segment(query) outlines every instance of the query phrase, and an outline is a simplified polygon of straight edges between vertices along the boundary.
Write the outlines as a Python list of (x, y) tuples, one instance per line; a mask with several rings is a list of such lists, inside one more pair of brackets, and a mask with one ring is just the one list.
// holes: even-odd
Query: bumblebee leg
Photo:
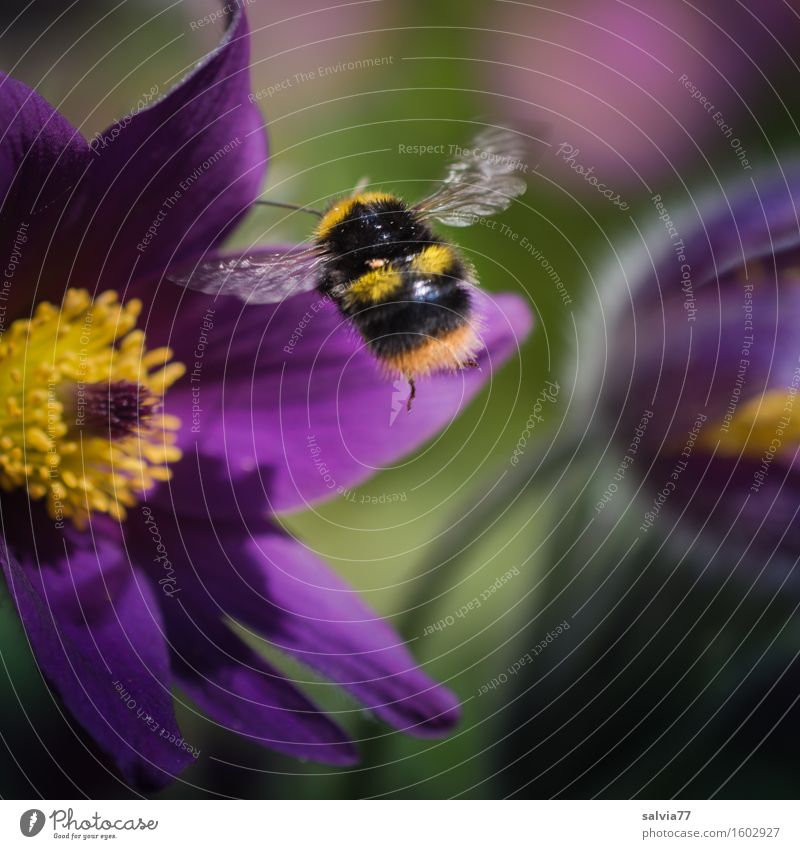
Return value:
[(462, 365), (463, 368), (478, 368), (479, 364), (477, 360), (473, 358), (465, 361)]
[(411, 412), (412, 404), (416, 396), (416, 389), (415, 382), (413, 378), (409, 377), (408, 380), (410, 391), (409, 396), (407, 400), (406, 407), (407, 412)]

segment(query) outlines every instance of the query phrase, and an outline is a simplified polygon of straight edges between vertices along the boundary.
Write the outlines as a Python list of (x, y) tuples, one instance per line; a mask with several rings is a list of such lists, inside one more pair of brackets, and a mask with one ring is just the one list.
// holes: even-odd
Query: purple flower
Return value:
[[(492, 14), (491, 30), (481, 40), (481, 54), (494, 91), (505, 97), (508, 109), (523, 123), (532, 115), (552, 126), (553, 155), (541, 164), (557, 182), (594, 198), (600, 191), (620, 205), (629, 201), (642, 184), (707, 164), (702, 155), (717, 150), (716, 161), (750, 165), (756, 152), (748, 140), (757, 136), (746, 119), (760, 92), (762, 101), (775, 97), (771, 87), (791, 73), (790, 56), (800, 28), (796, 12), (781, 0), (762, 0), (758, 4), (722, 3), (712, 0), (690, 3), (665, 3), (658, 0), (570, 0), (556, 4), (502, 3)], [(773, 111), (784, 111), (776, 97)]]
[(601, 387), (605, 422), (611, 425), (612, 464), (624, 458), (615, 478), (638, 488), (645, 501), (634, 508), (640, 536), (677, 529), (677, 538), (700, 544), (717, 569), (733, 572), (743, 558), (761, 563), (766, 581), (779, 586), (791, 572), (800, 550), (798, 515), (798, 449), (800, 445), (800, 337), (796, 331), (800, 312), (800, 232), (796, 205), (800, 174), (797, 163), (784, 163), (772, 173), (761, 172), (695, 198), (685, 206), (661, 200), (653, 208), (655, 224), (646, 238), (647, 249), (626, 257), (613, 274), (618, 283), (606, 296), (610, 334), (606, 359), (591, 382)]
[(419, 670), (399, 635), (309, 551), (273, 524), (269, 515), (335, 495), (421, 444), (449, 422), (528, 332), (532, 319), (522, 300), (509, 296), (479, 296), (483, 325), (482, 369), (425, 380), (415, 411), (389, 423), (395, 389), (328, 302), (303, 294), (267, 308), (214, 299), (164, 282), (167, 267), (193, 262), (219, 246), (259, 196), (267, 157), (261, 114), (249, 99), (247, 18), (237, 9), (222, 43), (169, 96), (118, 122), (91, 144), (37, 94), (8, 76), (0, 80), (3, 278), (0, 282), (0, 383), (0, 487), (4, 537), (0, 546), (3, 571), (42, 672), (72, 715), (134, 785), (161, 786), (198, 757), (196, 741), (184, 740), (173, 713), (173, 685), (216, 722), (278, 751), (331, 764), (353, 764), (357, 753), (343, 730), (229, 626), (231, 619), (347, 690), (373, 713), (396, 728), (421, 736), (445, 734), (458, 718), (457, 699)]

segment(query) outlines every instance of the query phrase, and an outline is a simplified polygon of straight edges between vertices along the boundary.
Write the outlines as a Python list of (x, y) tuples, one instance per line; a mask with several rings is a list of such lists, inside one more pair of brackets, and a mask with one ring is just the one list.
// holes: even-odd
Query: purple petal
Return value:
[(694, 301), (695, 317), (690, 322), (679, 292), (664, 300), (663, 305), (632, 309), (616, 332), (605, 386), (607, 411), (614, 417), (621, 415), (620, 437), (627, 446), (646, 408), (653, 411), (641, 443), (652, 451), (670, 450), (676, 441), (683, 446), (685, 435), (700, 414), (708, 416), (703, 432), (716, 433), (725, 415), (773, 388), (788, 391), (800, 356), (800, 338), (796, 332), (800, 316), (800, 271), (779, 270), (780, 284), (776, 284), (773, 271), (766, 267), (751, 270), (749, 281), (736, 274), (724, 278), (718, 287), (706, 287), (696, 293)]
[[(351, 764), (357, 759), (354, 747), (342, 730), (280, 673), (232, 633), (222, 619), (226, 612), (204, 581), (208, 573), (223, 581), (236, 574), (230, 565), (240, 561), (247, 529), (210, 521), (176, 519), (174, 512), (145, 508), (141, 514), (131, 518), (126, 529), (131, 554), (161, 585), (164, 595), (162, 604), (172, 651), (175, 678), (202, 710), (217, 722), (268, 747), (290, 755), (333, 764)], [(267, 604), (261, 613), (270, 615)]]
[(191, 609), (186, 609), (182, 601), (174, 600), (175, 612), (167, 616), (174, 657), (173, 665), (177, 682), (205, 714), (223, 726), (260, 744), (291, 756), (329, 764), (350, 765), (358, 761), (357, 752), (346, 734), (308, 699), (281, 673), (253, 651), (215, 616), (212, 603), (195, 598)]
[[(268, 493), (268, 505), (274, 511), (296, 509), (361, 483), (379, 469), (408, 454), (448, 425), (508, 358), (513, 356), (531, 328), (531, 313), (524, 299), (506, 294), (491, 296), (476, 290), (475, 301), (482, 318), (480, 368), (436, 375), (419, 380), (417, 398), (411, 413), (405, 412), (408, 384), (386, 378), (357, 333), (333, 305), (314, 292), (294, 296), (277, 305), (249, 306), (224, 296), (216, 300), (191, 292), (169, 295), (168, 287), (159, 293), (159, 315), (170, 317), (170, 325), (157, 317), (148, 327), (148, 338), (173, 346), (177, 358), (188, 365), (189, 376), (169, 392), (167, 409), (183, 418), (182, 446), (189, 455), (201, 454), (204, 463), (211, 459), (236, 482), (243, 476), (249, 485), (239, 504), (245, 513), (254, 496), (261, 509), (261, 492)], [(194, 486), (197, 471), (181, 464), (176, 475), (189, 474)], [(204, 329), (203, 316), (210, 318), (211, 329)]]
[(161, 273), (169, 262), (195, 258), (220, 242), (237, 224), (258, 195), (264, 175), (267, 152), (263, 121), (257, 104), (250, 102), (249, 33), (245, 13), (238, 2), (222, 43), (183, 82), (162, 99), (147, 108), (121, 119), (92, 142), (94, 157), (90, 188), (96, 201), (84, 228), (81, 269), (92, 282), (100, 271), (106, 285), (123, 287), (134, 273), (138, 277)]
[(47, 206), (81, 176), (89, 161), (88, 146), (78, 130), (73, 127), (46, 101), (24, 84), (0, 72), (0, 188), (3, 205), (3, 228), (28, 219), (36, 212)]
[(80, 181), (91, 161), (88, 145), (79, 132), (40, 96), (23, 84), (4, 74), (0, 74), (0, 245), (0, 253), (4, 257), (3, 298), (7, 318), (12, 318), (29, 311), (39, 276), (44, 270), (45, 252), (53, 237), (53, 230), (65, 211), (73, 189)]
[[(153, 510), (166, 545), (187, 561), (176, 573), (188, 576), (195, 572), (203, 587), (201, 602), (192, 597), (192, 607), (218, 605), (219, 611), (247, 625), (279, 648), (343, 687), (385, 721), (399, 729), (422, 737), (449, 732), (459, 715), (458, 703), (454, 696), (420, 670), (398, 634), (359, 598), (359, 594), (337, 577), (310, 552), (263, 520), (246, 528), (237, 522), (209, 522), (182, 517), (177, 528), (167, 512)], [(187, 642), (200, 641), (197, 663), (201, 665), (203, 653), (216, 654), (195, 632)]]
[[(648, 243), (649, 254), (640, 258), (648, 266), (650, 254), (655, 257), (655, 266), (633, 274), (631, 279), (637, 280), (635, 294), (638, 303), (654, 302), (661, 296), (668, 297), (681, 292), (683, 262), (690, 272), (689, 290), (694, 295), (736, 269), (764, 260), (772, 267), (774, 257), (795, 253), (800, 243), (800, 210), (797, 200), (800, 195), (800, 162), (787, 161), (778, 175), (773, 171), (754, 172), (719, 190), (709, 191), (694, 198), (691, 204), (671, 204), (667, 198), (665, 210), (657, 209), (658, 213), (668, 215), (670, 220), (659, 223)], [(677, 260), (676, 246), (681, 239), (685, 246), (686, 261)], [(675, 231), (668, 230), (671, 223)]]
[[(362, 601), (358, 593), (349, 587), (309, 552), (290, 539), (275, 535), (261, 535), (247, 546), (247, 555), (236, 562), (249, 591), (227, 592), (224, 597), (234, 615), (283, 650), (348, 690), (379, 717), (397, 729), (419, 736), (436, 736), (450, 732), (459, 717), (458, 701), (451, 692), (437, 684), (420, 670), (398, 633)], [(264, 617), (264, 605), (267, 597), (274, 615)]]
[(35, 545), (26, 514), (5, 517), (8, 536), (1, 549), (4, 573), (41, 670), (62, 699), (69, 711), (116, 763), (124, 778), (136, 787), (157, 787), (168, 783), (192, 761), (191, 756), (164, 737), (181, 738), (173, 713), (169, 665), (158, 603), (148, 578), (133, 571), (128, 563), (117, 528), (109, 521), (96, 522), (93, 535), (54, 530), (52, 522), (36, 509)]
[[(678, 532), (699, 556), (711, 573), (726, 578), (731, 575), (748, 586), (758, 582), (758, 593), (773, 594), (788, 580), (795, 586), (800, 578), (796, 565), (800, 554), (800, 474), (777, 456), (764, 476), (760, 459), (712, 456), (705, 452), (698, 452), (681, 475), (665, 507), (673, 521), (678, 521)], [(675, 467), (675, 456), (664, 456), (657, 461), (648, 480), (653, 494), (660, 489)], [(670, 518), (664, 515), (659, 521), (669, 524)]]
[(737, 165), (734, 155), (717, 144), (722, 116), (736, 116), (736, 132), (743, 132), (743, 103), (759, 103), (774, 81), (794, 72), (787, 47), (797, 42), (800, 26), (794, 5), (780, 0), (761, 0), (756, 4), (722, 3), (712, 0), (698, 4), (572, 0), (560, 4), (500, 3), (492, 11), (492, 25), (473, 46), (472, 58), (479, 61), (499, 109), (510, 111), (522, 127), (536, 117), (550, 124), (554, 151), (538, 166), (571, 192), (597, 192), (563, 161), (574, 152), (580, 165), (593, 170), (599, 180), (632, 202), (643, 183), (658, 187), (682, 174), (697, 172), (706, 153), (712, 162), (725, 161), (726, 152)]

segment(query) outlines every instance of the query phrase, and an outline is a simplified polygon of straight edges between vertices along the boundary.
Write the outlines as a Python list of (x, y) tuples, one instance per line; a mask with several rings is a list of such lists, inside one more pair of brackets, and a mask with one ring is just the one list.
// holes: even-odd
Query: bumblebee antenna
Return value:
[(324, 214), (317, 210), (304, 206), (281, 202), (264, 200), (256, 200), (255, 204), (282, 208), (309, 213), (321, 218)]

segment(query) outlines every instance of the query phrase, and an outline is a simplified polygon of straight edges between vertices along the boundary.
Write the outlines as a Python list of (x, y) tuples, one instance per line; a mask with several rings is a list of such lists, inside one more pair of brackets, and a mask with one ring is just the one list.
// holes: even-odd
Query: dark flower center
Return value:
[(84, 385), (77, 385), (75, 392), (75, 423), (77, 427), (114, 440), (125, 438), (146, 429), (159, 400), (146, 386), (124, 380)]

